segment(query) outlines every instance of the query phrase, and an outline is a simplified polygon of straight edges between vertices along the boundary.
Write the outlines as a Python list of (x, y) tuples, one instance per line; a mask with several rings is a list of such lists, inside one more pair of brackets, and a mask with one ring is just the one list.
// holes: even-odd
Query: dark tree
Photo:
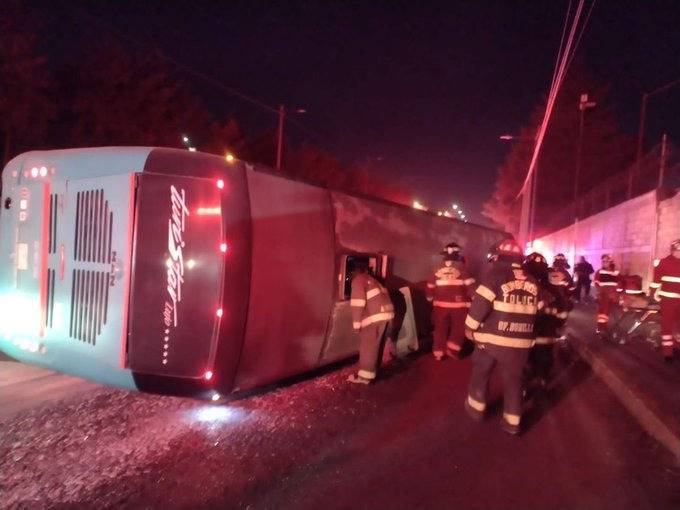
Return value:
[(39, 52), (35, 35), (40, 24), (33, 13), (24, 7), (17, 1), (5, 0), (0, 11), (0, 132), (3, 142), (2, 150), (3, 164), (12, 156), (23, 150), (43, 145), (43, 136), (55, 111), (53, 103), (48, 95), (51, 83), (50, 75), (47, 69), (45, 57)]
[(92, 48), (78, 69), (73, 105), (74, 123), (71, 130), (71, 144), (81, 146), (112, 145), (147, 145), (177, 147), (182, 146), (181, 136), (186, 133), (197, 146), (211, 139), (209, 114), (182, 80), (171, 70), (163, 59), (153, 54), (139, 54), (125, 49), (116, 42), (107, 41)]
[[(597, 103), (596, 107), (585, 111), (584, 116), (581, 169), (578, 181), (578, 195), (582, 194), (608, 178), (624, 171), (632, 161), (635, 147), (632, 139), (620, 133), (607, 98), (607, 87), (600, 84), (591, 76), (579, 68), (574, 68), (573, 73), (565, 81), (558, 97), (538, 161), (536, 225), (537, 230), (550, 227), (552, 219), (566, 209), (573, 206), (580, 116), (578, 105), (581, 93), (588, 93), (589, 100)], [(521, 130), (499, 172), (492, 197), (484, 204), (483, 214), (508, 231), (517, 232), (519, 223), (520, 201), (515, 199), (528, 169), (533, 150), (534, 136), (540, 124), (545, 106), (544, 101), (534, 111), (528, 126)]]

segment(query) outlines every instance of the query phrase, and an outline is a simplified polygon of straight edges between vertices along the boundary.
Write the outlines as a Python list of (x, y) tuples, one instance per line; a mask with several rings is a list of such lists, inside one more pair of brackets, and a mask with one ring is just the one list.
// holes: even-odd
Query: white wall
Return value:
[(657, 221), (656, 191), (652, 191), (582, 220), (575, 224), (538, 239), (535, 243), (536, 249), (546, 255), (551, 261), (555, 253), (564, 253), (572, 264), (583, 254), (596, 270), (600, 265), (600, 256), (605, 253), (612, 255), (622, 273), (641, 275), (647, 285), (651, 279), (653, 258), (662, 258), (668, 255), (670, 242), (680, 237), (680, 193), (659, 203), (658, 226)]

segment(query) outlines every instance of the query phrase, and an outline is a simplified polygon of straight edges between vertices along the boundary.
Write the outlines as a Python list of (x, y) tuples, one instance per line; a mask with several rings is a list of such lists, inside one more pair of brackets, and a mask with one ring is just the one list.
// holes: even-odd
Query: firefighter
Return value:
[(604, 254), (601, 256), (602, 266), (595, 274), (594, 283), (598, 290), (597, 297), (598, 301), (597, 320), (597, 326), (596, 333), (602, 337), (607, 334), (610, 314), (612, 304), (618, 301), (618, 293), (620, 289), (619, 272), (609, 254)]
[(665, 362), (669, 363), (673, 361), (676, 347), (673, 333), (677, 331), (680, 321), (680, 239), (671, 242), (671, 254), (661, 260), (654, 270), (654, 279), (650, 287), (655, 290), (655, 299), (660, 300), (661, 308), (661, 319), (662, 353)]
[(539, 303), (539, 286), (536, 280), (526, 274), (522, 266), (524, 258), (520, 246), (513, 240), (504, 240), (495, 249), (496, 260), (475, 292), (470, 310), (466, 319), (466, 336), (475, 341), (476, 347), (473, 357), (473, 366), (465, 408), (471, 419), (482, 420), (487, 404), (487, 391), (492, 370), (498, 364), (503, 379), (504, 393), (504, 410), (502, 422), (502, 429), (511, 434), (519, 434), (522, 409), (522, 378), (530, 348), (534, 343), (534, 323)]
[(571, 300), (576, 292), (576, 285), (572, 276), (569, 272), (570, 266), (564, 254), (559, 252), (554, 258), (552, 269), (562, 272), (563, 276), (562, 283), (560, 284), (565, 298)]
[(556, 268), (548, 268), (547, 263), (538, 267), (534, 264), (525, 264), (527, 272), (538, 280), (540, 288), (540, 301), (542, 305), (538, 311), (535, 324), (535, 344), (532, 348), (529, 355), (529, 380), (532, 387), (541, 392), (546, 391), (554, 362), (554, 345), (560, 334), (572, 305), (562, 292), (564, 279), (563, 270)]
[(432, 321), (434, 326), (433, 341), (433, 355), (437, 361), (441, 361), (446, 351), (451, 356), (460, 354), (464, 338), (464, 328), (465, 320), (470, 304), (473, 287), (475, 280), (470, 277), (457, 249), (443, 256), (443, 265), (435, 272), (434, 277), (427, 285), (427, 299), (433, 304)]
[(388, 324), (394, 317), (394, 309), (387, 290), (373, 276), (369, 275), (365, 264), (357, 264), (353, 271), (351, 289), (351, 306), (353, 325), (353, 329), (359, 332), (360, 342), (359, 371), (348, 378), (349, 383), (370, 384), (376, 377), (380, 351), (387, 329)]
[(563, 253), (559, 253), (555, 255), (552, 267), (555, 269), (563, 269), (567, 272), (571, 267), (568, 262), (565, 255)]

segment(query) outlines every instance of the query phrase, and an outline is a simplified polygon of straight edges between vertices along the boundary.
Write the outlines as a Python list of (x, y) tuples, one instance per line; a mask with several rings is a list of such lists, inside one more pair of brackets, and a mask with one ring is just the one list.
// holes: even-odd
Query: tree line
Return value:
[[(230, 153), (243, 160), (274, 166), (276, 158), (276, 133), (274, 129), (260, 133), (246, 134), (237, 118), (217, 119), (196, 94), (182, 73), (157, 52), (130, 49), (112, 37), (102, 36), (69, 62), (53, 70), (48, 55), (40, 52), (39, 17), (20, 3), (9, 0), (0, 13), (0, 135), (3, 166), (13, 157), (26, 150), (119, 145), (156, 146), (184, 148), (181, 135), (186, 132), (200, 151), (222, 155)], [(289, 176), (332, 188), (380, 197), (400, 203), (410, 203), (410, 193), (404, 189), (381, 181), (370, 161), (346, 165), (329, 152), (309, 141), (296, 146), (285, 144), (283, 172)]]

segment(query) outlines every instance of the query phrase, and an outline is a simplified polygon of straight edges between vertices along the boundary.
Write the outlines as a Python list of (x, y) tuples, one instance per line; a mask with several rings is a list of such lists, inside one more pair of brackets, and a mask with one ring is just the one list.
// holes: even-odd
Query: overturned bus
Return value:
[(479, 276), (489, 246), (507, 235), (503, 232), (377, 199), (355, 196), (285, 178), (266, 168), (213, 155), (166, 148), (112, 147), (29, 152), (12, 159), (4, 169), (0, 218), (0, 350), (24, 362), (125, 388), (205, 395), (244, 390), (295, 375), (354, 355), (358, 348), (358, 337), (351, 327), (349, 300), (349, 275), (356, 260), (366, 262), (383, 277), (401, 313), (398, 346), (413, 349), (418, 336), (428, 335), (430, 307), (425, 298), (425, 285), (437, 263), (443, 245), (455, 239), (463, 248), (472, 274)]

